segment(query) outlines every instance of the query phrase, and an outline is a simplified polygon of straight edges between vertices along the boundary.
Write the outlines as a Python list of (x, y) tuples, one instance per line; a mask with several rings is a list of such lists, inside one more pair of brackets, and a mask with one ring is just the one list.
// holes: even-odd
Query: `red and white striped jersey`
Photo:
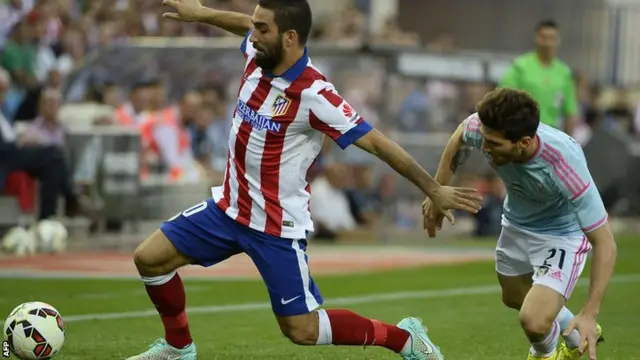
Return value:
[(255, 62), (255, 49), (247, 36), (241, 46), (246, 62), (229, 140), (229, 151), (223, 186), (212, 189), (213, 197), (217, 204), (227, 215), (250, 228), (276, 236), (293, 239), (306, 238), (307, 232), (314, 231), (309, 209), (310, 187), (307, 181), (307, 174), (321, 150), (324, 136), (330, 136), (343, 150), (372, 129), (336, 91), (334, 87), (312, 64), (306, 52), (302, 58), (281, 76), (275, 76), (258, 67)]

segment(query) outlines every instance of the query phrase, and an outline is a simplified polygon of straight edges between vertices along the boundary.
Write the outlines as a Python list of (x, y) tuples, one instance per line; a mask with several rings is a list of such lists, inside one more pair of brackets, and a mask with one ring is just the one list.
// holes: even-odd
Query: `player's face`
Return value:
[(254, 12), (252, 19), (254, 30), (249, 39), (253, 44), (256, 51), (255, 59), (258, 66), (264, 69), (271, 70), (275, 68), (282, 60), (284, 51), (283, 46), (283, 35), (279, 33), (275, 20), (274, 12), (257, 6)]
[(492, 163), (495, 165), (503, 165), (515, 161), (521, 157), (522, 153), (518, 144), (506, 139), (501, 132), (495, 131), (482, 126), (481, 131), (483, 138), (482, 151), (490, 155)]
[(538, 48), (550, 54), (555, 54), (559, 45), (560, 41), (560, 36), (558, 30), (554, 28), (550, 27), (544, 27), (537, 31), (535, 41)]

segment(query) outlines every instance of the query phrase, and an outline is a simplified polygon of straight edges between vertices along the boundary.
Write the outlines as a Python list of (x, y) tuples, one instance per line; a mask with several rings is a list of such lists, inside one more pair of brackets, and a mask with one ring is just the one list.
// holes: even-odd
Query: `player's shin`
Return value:
[(401, 329), (396, 326), (363, 317), (349, 310), (341, 310), (331, 309), (331, 310), (318, 310), (319, 326), (319, 334), (317, 344), (322, 345), (328, 344), (341, 345), (366, 346), (378, 346), (387, 348), (397, 353), (401, 352), (408, 342), (410, 335), (407, 331)]
[[(561, 333), (563, 333), (569, 326), (574, 315), (567, 307), (563, 307), (560, 311), (556, 319), (560, 327)], [(574, 349), (580, 346), (580, 335), (578, 331), (574, 329), (568, 336), (563, 336), (566, 344), (570, 349)]]
[(560, 328), (558, 322), (554, 321), (550, 330), (546, 334), (535, 331), (530, 331), (525, 328), (525, 331), (531, 343), (532, 347), (532, 354), (537, 356), (544, 357), (548, 356), (554, 353), (558, 343), (558, 337), (560, 334)]
[(192, 340), (188, 324), (186, 312), (186, 297), (183, 283), (179, 275), (175, 271), (166, 275), (151, 277), (141, 276), (148, 294), (151, 300), (161, 317), (165, 331), (165, 339), (169, 345), (179, 349), (185, 348), (191, 344)]

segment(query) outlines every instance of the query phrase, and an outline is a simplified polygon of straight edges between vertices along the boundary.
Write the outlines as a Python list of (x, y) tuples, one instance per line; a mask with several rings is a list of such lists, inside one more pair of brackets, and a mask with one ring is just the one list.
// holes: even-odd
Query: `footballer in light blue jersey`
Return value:
[[(505, 88), (492, 91), (478, 104), (476, 113), (464, 120), (450, 139), (442, 156), (435, 179), (442, 184), (448, 184), (459, 164), (461, 150), (465, 145), (480, 150), (505, 184), (507, 194), (503, 208), (502, 230), (496, 246), (496, 270), (502, 290), (502, 299), (505, 305), (519, 311), (519, 320), (531, 345), (527, 360), (578, 360), (581, 356), (581, 347), (588, 343), (590, 359), (595, 359), (595, 347), (602, 339), (602, 329), (596, 321), (604, 293), (614, 269), (617, 249), (603, 203), (591, 176), (582, 149), (571, 137), (560, 131), (540, 123), (540, 108), (531, 96), (519, 90)], [(588, 254), (593, 249), (589, 297), (581, 312), (575, 317), (565, 306), (585, 266)], [(443, 215), (427, 200), (424, 204), (425, 226), (432, 238), (443, 221)], [(565, 339), (558, 347), (560, 333)]]
[[(494, 159), (489, 152), (483, 151), (488, 160), (493, 166), (506, 187), (507, 196), (504, 202), (503, 215), (506, 221), (522, 229), (537, 233), (562, 236), (573, 235), (581, 236), (585, 232), (593, 231), (606, 223), (607, 215), (602, 200), (589, 172), (582, 148), (575, 140), (563, 132), (547, 125), (540, 123), (536, 136), (538, 144), (535, 152), (529, 160), (520, 163), (512, 162), (500, 163), (500, 159)], [(463, 143), (482, 150), (483, 138), (479, 117), (477, 113), (464, 120)]]

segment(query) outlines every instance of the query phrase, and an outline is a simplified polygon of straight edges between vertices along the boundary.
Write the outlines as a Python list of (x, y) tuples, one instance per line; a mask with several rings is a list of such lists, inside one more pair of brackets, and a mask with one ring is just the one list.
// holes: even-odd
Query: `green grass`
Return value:
[[(408, 315), (423, 317), (433, 339), (440, 345), (447, 359), (458, 360), (525, 359), (529, 347), (519, 327), (516, 313), (501, 305), (499, 292), (492, 292), (469, 296), (453, 295), (442, 297), (372, 302), (348, 307), (364, 315), (393, 323)], [(298, 347), (291, 344), (280, 334), (272, 314), (267, 309), (230, 313), (194, 314), (190, 316), (192, 333), (196, 341), (201, 359), (258, 359), (262, 360), (289, 359), (395, 359), (399, 357), (380, 348)], [(64, 316), (99, 313), (141, 311), (153, 309), (140, 283), (130, 280), (78, 280), (0, 279), (0, 314), (7, 314), (17, 304), (31, 300), (46, 301), (57, 307)], [(316, 279), (326, 299), (401, 291), (439, 290), (464, 287), (496, 286), (493, 263), (482, 262), (472, 264), (404, 270), (352, 276), (322, 277)], [(139, 318), (69, 322), (65, 347), (56, 360), (95, 360), (122, 359), (141, 351), (163, 332), (157, 316)], [(611, 284), (599, 320), (605, 330), (606, 343), (599, 348), (598, 360), (614, 359), (625, 360), (640, 359), (638, 336), (640, 282), (618, 282)], [(186, 280), (189, 307), (264, 302), (267, 298), (265, 287), (260, 281), (220, 282)], [(619, 236), (619, 258), (615, 276), (640, 275), (640, 238)], [(571, 310), (578, 311), (586, 296), (587, 286), (579, 286), (570, 303)]]

